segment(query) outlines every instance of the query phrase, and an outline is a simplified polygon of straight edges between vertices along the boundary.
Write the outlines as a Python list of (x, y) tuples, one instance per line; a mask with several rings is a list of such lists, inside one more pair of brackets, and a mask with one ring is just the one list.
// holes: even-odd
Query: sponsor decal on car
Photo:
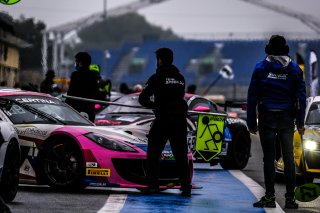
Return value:
[(86, 162), (86, 167), (93, 168), (94, 168), (98, 167), (98, 163), (96, 162)]
[(173, 155), (172, 151), (163, 151), (161, 156), (161, 160), (175, 160)]
[(23, 136), (27, 135), (29, 136), (31, 135), (43, 137), (47, 135), (48, 132), (46, 131), (41, 130), (35, 126), (31, 125), (23, 125), (19, 126), (19, 128), (16, 128), (18, 135)]
[(50, 99), (40, 98), (19, 98), (15, 99), (15, 100), (21, 103), (35, 103), (50, 104), (54, 104), (59, 105), (59, 102), (58, 101), (54, 101)]
[(33, 177), (36, 177), (36, 174), (29, 160), (27, 159), (25, 159), (25, 160), (20, 168), (20, 174), (22, 174)]
[(88, 185), (95, 187), (105, 187), (108, 185), (105, 183), (91, 183)]
[(94, 168), (86, 168), (86, 176), (90, 176), (105, 177), (110, 177), (110, 169), (106, 169)]

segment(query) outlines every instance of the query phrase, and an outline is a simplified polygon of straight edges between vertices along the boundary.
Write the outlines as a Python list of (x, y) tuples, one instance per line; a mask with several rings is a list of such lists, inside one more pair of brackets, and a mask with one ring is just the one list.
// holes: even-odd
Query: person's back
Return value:
[(48, 93), (49, 94), (53, 93), (53, 86), (54, 82), (53, 80), (55, 76), (55, 72), (52, 70), (48, 70), (46, 74), (46, 75), (45, 79), (41, 82), (40, 87), (40, 92), (44, 93)]
[[(75, 57), (77, 66), (76, 67), (77, 71), (72, 73), (69, 87), (67, 95), (72, 96), (91, 99), (95, 99), (97, 94), (98, 87), (97, 78), (95, 73), (89, 71), (89, 66), (91, 62), (91, 58), (89, 54), (85, 52), (79, 52)], [(94, 110), (94, 103), (82, 101), (75, 100), (68, 97), (65, 102), (78, 111), (87, 113), (89, 117), (89, 120), (94, 121), (95, 117)]]
[[(272, 35), (265, 49), (267, 57), (256, 65), (252, 76), (248, 90), (247, 105), (247, 123), (249, 131), (254, 134), (259, 131), (260, 142), (263, 152), (263, 164), (265, 188), (265, 195), (258, 201), (253, 203), (253, 207), (263, 208), (267, 207), (272, 208), (276, 208), (275, 199), (275, 189), (274, 185), (275, 177), (275, 164), (276, 148), (281, 146), (281, 154), (284, 165), (284, 171), (286, 183), (285, 204), (285, 208), (294, 209), (298, 208), (298, 204), (295, 202), (294, 191), (296, 183), (295, 176), (295, 169), (293, 147), (293, 141), (294, 125), (296, 125), (298, 132), (302, 135), (304, 131), (304, 120), (306, 100), (306, 89), (302, 71), (297, 64), (293, 62), (289, 56), (289, 48), (284, 37), (279, 35)], [(258, 106), (258, 114), (256, 112)]]
[(155, 89), (154, 98), (155, 112), (156, 116), (186, 115), (187, 111), (187, 105), (184, 99), (184, 86), (185, 82), (184, 77), (180, 74), (178, 69), (173, 65), (163, 65), (158, 68), (156, 73), (154, 76)]
[(290, 104), (296, 102), (296, 98), (295, 96), (297, 88), (296, 83), (300, 77), (301, 72), (299, 66), (295, 63), (287, 56), (282, 56), (283, 60), (283, 63), (278, 63), (273, 60), (275, 56), (270, 56), (265, 59), (261, 63), (257, 64), (257, 69), (262, 70), (259, 74), (264, 80), (260, 82), (259, 92), (261, 95), (262, 100), (260, 100), (264, 107), (270, 109), (274, 108), (283, 109), (291, 109), (295, 107)]
[(97, 89), (97, 84), (96, 75), (88, 70), (89, 69), (81, 69), (81, 70), (73, 72), (71, 76), (71, 80), (69, 88), (67, 94), (71, 96), (75, 96), (85, 98), (95, 98)]
[[(139, 101), (142, 106), (153, 108), (155, 113), (156, 118), (151, 126), (148, 137), (147, 169), (148, 187), (147, 193), (159, 191), (159, 183), (158, 179), (159, 175), (159, 160), (161, 152), (169, 139), (172, 151), (177, 163), (177, 169), (181, 186), (182, 196), (191, 196), (191, 183), (188, 159), (187, 132), (187, 123), (186, 119), (187, 113), (187, 104), (184, 99), (185, 83), (185, 79), (179, 72), (178, 68), (173, 65), (173, 52), (167, 48), (161, 48), (156, 51), (157, 67), (156, 73), (151, 76), (147, 82), (145, 87), (139, 95)], [(150, 100), (153, 95), (154, 97), (154, 101)]]

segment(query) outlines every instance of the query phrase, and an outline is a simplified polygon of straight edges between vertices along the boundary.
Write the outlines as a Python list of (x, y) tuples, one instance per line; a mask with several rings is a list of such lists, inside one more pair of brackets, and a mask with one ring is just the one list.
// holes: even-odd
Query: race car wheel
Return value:
[(15, 140), (9, 142), (6, 153), (2, 175), (0, 185), (0, 195), (5, 202), (11, 202), (15, 197), (17, 193), (19, 181), (20, 156), (20, 150), (18, 142)]
[(221, 158), (220, 165), (221, 165), (223, 169), (241, 169), (245, 168), (248, 162), (250, 155), (251, 145), (251, 141), (249, 132), (244, 128), (239, 127), (235, 126), (229, 126), (232, 137), (232, 141), (229, 144), (227, 152), (227, 156), (222, 159)]
[(56, 189), (63, 190), (65, 189), (70, 190), (78, 190), (82, 189), (86, 186), (81, 183), (82, 178), (84, 174), (83, 165), (83, 159), (82, 154), (79, 148), (76, 143), (69, 139), (64, 137), (56, 138), (52, 140), (45, 146), (41, 155), (40, 161), (42, 165), (40, 169), (42, 177), (43, 177), (48, 185)]

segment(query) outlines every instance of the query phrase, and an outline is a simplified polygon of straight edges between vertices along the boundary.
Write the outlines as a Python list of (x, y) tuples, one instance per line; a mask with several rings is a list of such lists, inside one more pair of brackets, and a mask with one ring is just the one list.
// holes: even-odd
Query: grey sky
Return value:
[[(149, 22), (162, 27), (166, 29), (170, 28), (175, 32), (181, 35), (205, 35), (238, 33), (242, 34), (253, 33), (275, 32), (284, 34), (301, 33), (315, 33), (312, 29), (298, 20), (267, 9), (262, 8), (240, 0), (169, 0), (169, 1), (142, 9), (138, 12), (145, 16)], [(45, 22), (49, 28), (55, 26), (68, 22), (102, 11), (103, 5), (103, 0), (93, 0), (89, 1), (81, 0), (21, 0), (18, 4), (10, 6), (0, 5), (0, 11), (5, 11), (16, 18), (23, 14), (27, 17), (35, 17), (36, 20), (41, 20)], [(263, 0), (301, 13), (308, 14), (316, 17), (320, 21), (320, 0)], [(108, 10), (135, 0), (106, 0)]]

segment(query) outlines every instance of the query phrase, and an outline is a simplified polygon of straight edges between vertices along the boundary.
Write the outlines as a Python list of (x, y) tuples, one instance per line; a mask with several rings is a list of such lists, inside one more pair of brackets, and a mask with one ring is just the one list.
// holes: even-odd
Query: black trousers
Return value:
[(177, 169), (179, 177), (180, 182), (182, 189), (191, 189), (191, 185), (189, 165), (187, 154), (188, 154), (187, 135), (187, 122), (185, 116), (173, 116), (169, 117), (161, 118), (156, 118), (153, 123), (149, 132), (148, 141), (147, 164), (147, 177), (149, 181), (149, 187), (154, 188), (159, 188), (159, 183), (158, 179), (159, 175), (159, 160), (162, 152), (168, 140), (170, 141), (171, 148), (177, 164)]
[(294, 118), (293, 113), (289, 111), (264, 111), (259, 113), (259, 134), (264, 156), (263, 155), (264, 169), (264, 175), (266, 191), (266, 195), (270, 196), (274, 196), (275, 192), (274, 186), (275, 174), (276, 143), (280, 143), (282, 155), (284, 163), (284, 170), (286, 185), (286, 196), (293, 197), (296, 182), (295, 175), (295, 169), (293, 149)]

